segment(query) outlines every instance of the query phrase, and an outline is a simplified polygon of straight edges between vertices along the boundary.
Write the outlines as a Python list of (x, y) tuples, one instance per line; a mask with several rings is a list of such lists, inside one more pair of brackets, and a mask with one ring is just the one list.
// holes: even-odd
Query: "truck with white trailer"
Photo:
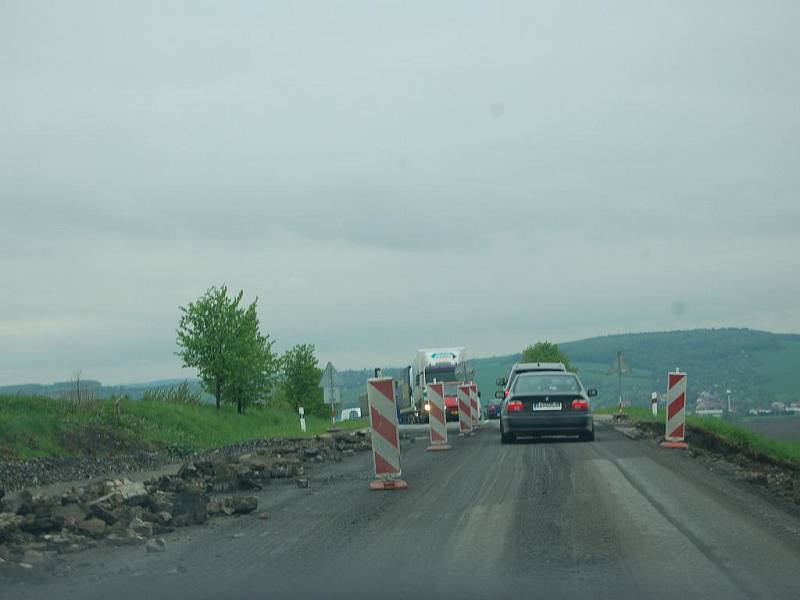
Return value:
[(467, 363), (466, 349), (461, 347), (418, 349), (414, 362), (409, 371), (409, 384), (412, 392), (410, 406), (406, 411), (411, 421), (428, 422), (428, 413), (426, 384), (437, 382), (444, 383), (444, 396), (446, 416), (448, 420), (458, 420), (457, 386), (474, 380), (474, 372)]

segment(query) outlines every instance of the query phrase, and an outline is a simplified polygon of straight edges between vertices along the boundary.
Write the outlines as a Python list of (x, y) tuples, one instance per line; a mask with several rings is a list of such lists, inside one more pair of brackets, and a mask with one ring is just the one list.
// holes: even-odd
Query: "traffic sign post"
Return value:
[(676, 369), (675, 372), (668, 373), (667, 405), (666, 418), (666, 426), (665, 441), (661, 445), (666, 448), (687, 448), (688, 446), (685, 441), (685, 418), (686, 396), (686, 374)]
[(339, 404), (341, 401), (341, 388), (326, 388), (328, 387), (324, 388), (323, 387), (324, 395), (323, 399), (325, 404), (333, 405), (334, 404)]
[(334, 432), (341, 430), (335, 427), (336, 423), (336, 405), (341, 403), (341, 378), (329, 360), (324, 370), (320, 380), (319, 387), (323, 389), (323, 402), (331, 406), (332, 427), (327, 431)]
[(383, 490), (404, 489), (408, 487), (407, 481), (400, 479), (401, 473), (399, 432), (393, 382), (392, 378), (372, 378), (367, 381), (367, 392), (369, 408), (372, 446), (375, 480), (369, 484), (371, 490)]
[(457, 389), (457, 394), (459, 421), (459, 436), (473, 435), (472, 424), (470, 394), (470, 385), (459, 385)]
[(437, 451), (448, 450), (452, 447), (447, 444), (447, 438), (446, 417), (444, 399), (444, 383), (430, 383), (426, 385), (427, 391), (427, 400), (429, 407), (429, 424), (431, 445), (426, 449), (429, 451)]

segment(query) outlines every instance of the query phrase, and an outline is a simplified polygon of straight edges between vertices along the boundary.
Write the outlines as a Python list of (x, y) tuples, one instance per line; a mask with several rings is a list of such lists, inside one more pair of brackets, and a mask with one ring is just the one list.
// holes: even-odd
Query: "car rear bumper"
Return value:
[(593, 428), (593, 418), (591, 413), (579, 415), (569, 414), (515, 415), (511, 416), (507, 415), (501, 415), (501, 423), (503, 432), (517, 434), (528, 434), (573, 435), (592, 432)]

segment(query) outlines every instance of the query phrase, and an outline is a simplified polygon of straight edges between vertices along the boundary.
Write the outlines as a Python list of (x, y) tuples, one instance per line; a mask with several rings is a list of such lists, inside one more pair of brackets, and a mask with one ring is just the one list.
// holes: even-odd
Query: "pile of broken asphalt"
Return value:
[(143, 482), (120, 479), (98, 480), (82, 487), (74, 487), (59, 495), (35, 495), (25, 489), (13, 500), (4, 499), (0, 489), (0, 580), (43, 572), (59, 572), (60, 556), (100, 545), (141, 545), (147, 552), (161, 552), (167, 547), (163, 535), (181, 527), (204, 524), (209, 518), (252, 513), (258, 509), (258, 496), (246, 493), (260, 490), (273, 481), (294, 482), (300, 487), (308, 487), (307, 464), (341, 460), (345, 456), (371, 448), (364, 431), (326, 437), (265, 440), (256, 451), (240, 455), (224, 455), (213, 459), (185, 462), (175, 475), (165, 475)]

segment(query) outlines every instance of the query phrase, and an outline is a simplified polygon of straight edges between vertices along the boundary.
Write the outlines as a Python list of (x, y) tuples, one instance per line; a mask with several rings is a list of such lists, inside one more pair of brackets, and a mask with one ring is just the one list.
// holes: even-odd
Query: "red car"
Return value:
[(449, 421), (459, 421), (458, 412), (457, 389), (459, 382), (446, 382), (444, 385), (444, 397), (446, 420)]

